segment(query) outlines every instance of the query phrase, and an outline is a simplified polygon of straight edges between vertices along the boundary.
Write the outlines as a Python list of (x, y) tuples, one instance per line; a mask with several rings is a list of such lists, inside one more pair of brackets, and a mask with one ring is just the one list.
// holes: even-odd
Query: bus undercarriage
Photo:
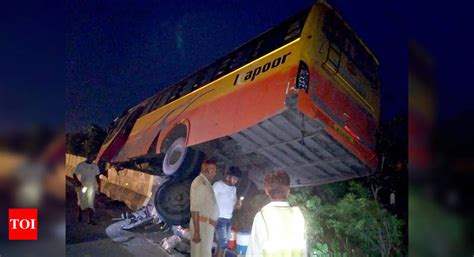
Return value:
[[(291, 180), (291, 187), (311, 186), (325, 184), (370, 175), (371, 169), (346, 149), (338, 141), (325, 131), (325, 124), (318, 119), (310, 119), (296, 109), (296, 97), (287, 99), (287, 108), (278, 114), (237, 133), (189, 147), (184, 146), (184, 140), (178, 142), (181, 146), (176, 147), (176, 153), (166, 153), (171, 156), (165, 161), (165, 154), (151, 154), (137, 158), (129, 162), (117, 164), (122, 168), (137, 170), (164, 179), (154, 191), (149, 202), (153, 204), (164, 221), (171, 225), (183, 224), (189, 222), (189, 189), (192, 179), (198, 175), (201, 161), (205, 158), (216, 159), (220, 172), (220, 177), (231, 166), (237, 166), (244, 172), (244, 178), (238, 186), (238, 194), (246, 196), (257, 189), (263, 189), (263, 179), (266, 172), (277, 169), (283, 169), (289, 173)], [(163, 161), (169, 166), (177, 166), (176, 172), (167, 175), (163, 171)]]

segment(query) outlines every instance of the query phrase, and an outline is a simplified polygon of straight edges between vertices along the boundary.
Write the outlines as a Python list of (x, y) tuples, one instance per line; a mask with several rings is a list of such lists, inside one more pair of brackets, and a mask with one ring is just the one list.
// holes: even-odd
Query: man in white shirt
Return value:
[(78, 164), (75, 169), (73, 173), (73, 177), (75, 181), (79, 208), (78, 221), (82, 221), (82, 212), (84, 211), (88, 213), (88, 224), (96, 225), (96, 223), (92, 218), (95, 210), (94, 205), (95, 195), (98, 190), (98, 175), (100, 174), (99, 167), (93, 162), (96, 156), (92, 153), (88, 153), (86, 160)]
[(219, 210), (219, 218), (217, 222), (216, 233), (217, 233), (218, 247), (217, 257), (222, 257), (225, 249), (227, 248), (227, 242), (229, 238), (231, 225), (231, 221), (233, 210), (241, 207), (242, 202), (237, 200), (236, 189), (236, 185), (242, 176), (242, 172), (236, 167), (231, 167), (228, 172), (225, 176), (224, 180), (218, 181), (214, 183), (213, 188)]
[(264, 179), (264, 185), (265, 193), (270, 197), (271, 202), (262, 208), (256, 215), (254, 219), (249, 243), (246, 252), (246, 257), (271, 257), (275, 256), (294, 257), (307, 257), (306, 238), (305, 221), (301, 211), (298, 207), (291, 207), (287, 201), (289, 191), (290, 179), (285, 171), (275, 171), (266, 175)]

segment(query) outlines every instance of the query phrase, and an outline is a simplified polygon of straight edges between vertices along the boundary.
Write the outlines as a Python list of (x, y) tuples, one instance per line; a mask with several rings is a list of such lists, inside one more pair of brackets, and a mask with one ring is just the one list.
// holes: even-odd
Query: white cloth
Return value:
[(219, 218), (231, 219), (234, 207), (237, 200), (236, 191), (236, 187), (227, 185), (224, 181), (218, 181), (214, 183), (213, 188), (217, 203), (219, 211)]
[(95, 194), (98, 188), (98, 184), (96, 178), (100, 173), (99, 169), (97, 165), (93, 163), (88, 163), (84, 161), (84, 162), (79, 163), (73, 173), (77, 175), (78, 178), (82, 185), (82, 188), (80, 187), (76, 189), (77, 193), (78, 200), (78, 204), (83, 211), (89, 208), (95, 210), (94, 206)]
[[(284, 231), (276, 232), (280, 240), (283, 239), (285, 243), (279, 245), (284, 247), (289, 246), (295, 246), (295, 239), (300, 239), (303, 241), (297, 243), (303, 245), (303, 257), (307, 256), (306, 238), (305, 223), (304, 218), (298, 208), (290, 220), (280, 220), (277, 218), (270, 222), (271, 217), (267, 214), (277, 211), (278, 213), (278, 208), (284, 207), (291, 208), (287, 202), (279, 201), (273, 201), (265, 206), (255, 215), (249, 242), (246, 252), (246, 257), (260, 257), (264, 256), (264, 248), (269, 240), (269, 233), (267, 226), (274, 228), (272, 233), (274, 233), (286, 225), (293, 226), (293, 225), (298, 228), (292, 232), (288, 231)], [(266, 217), (264, 218), (262, 213), (265, 209)], [(273, 215), (274, 218), (279, 215)], [(294, 235), (296, 230), (298, 234)]]
[[(219, 216), (219, 212), (213, 190), (210, 182), (204, 175), (200, 174), (193, 181), (191, 185), (190, 196), (190, 208), (191, 212), (199, 212), (199, 215), (217, 221)], [(200, 234), (201, 242), (196, 244), (191, 241), (191, 257), (211, 257), (211, 252), (214, 235), (214, 227), (207, 222), (199, 222)], [(194, 226), (191, 219), (190, 224), (191, 240), (194, 233)]]

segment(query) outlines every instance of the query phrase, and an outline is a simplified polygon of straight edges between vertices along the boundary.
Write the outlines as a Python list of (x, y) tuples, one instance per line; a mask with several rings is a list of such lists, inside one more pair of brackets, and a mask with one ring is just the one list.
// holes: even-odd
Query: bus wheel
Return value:
[(194, 150), (190, 148), (185, 146), (185, 138), (181, 137), (175, 140), (166, 151), (165, 156), (163, 162), (163, 173), (166, 175), (182, 179), (193, 177), (199, 173), (200, 168), (200, 164), (204, 158), (204, 154), (202, 152)]
[(161, 185), (157, 192), (155, 196), (155, 207), (161, 219), (169, 225), (183, 225), (189, 222), (190, 218), (190, 189), (192, 181), (191, 178), (187, 180), (170, 180)]

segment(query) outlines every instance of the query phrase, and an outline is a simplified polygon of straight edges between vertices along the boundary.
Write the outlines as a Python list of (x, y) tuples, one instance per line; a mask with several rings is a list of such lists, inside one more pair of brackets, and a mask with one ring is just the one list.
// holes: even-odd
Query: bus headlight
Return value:
[(298, 71), (298, 75), (296, 81), (296, 87), (297, 89), (301, 89), (308, 93), (309, 85), (309, 80), (310, 76), (309, 72), (308, 67), (304, 62), (300, 62), (299, 68)]

